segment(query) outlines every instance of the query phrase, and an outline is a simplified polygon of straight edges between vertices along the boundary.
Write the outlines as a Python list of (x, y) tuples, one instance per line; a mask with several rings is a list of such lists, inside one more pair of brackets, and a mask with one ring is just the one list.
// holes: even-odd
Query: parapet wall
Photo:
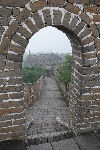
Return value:
[(29, 106), (31, 103), (38, 99), (43, 89), (43, 77), (40, 77), (36, 82), (32, 84), (33, 83), (25, 84), (24, 85), (24, 97), (25, 107)]

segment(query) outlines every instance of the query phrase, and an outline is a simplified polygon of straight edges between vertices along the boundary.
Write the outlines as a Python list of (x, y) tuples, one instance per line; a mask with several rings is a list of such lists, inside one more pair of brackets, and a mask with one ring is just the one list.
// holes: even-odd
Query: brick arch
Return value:
[[(71, 117), (70, 124), (74, 131), (81, 132), (85, 132), (94, 129), (98, 129), (99, 126), (96, 121), (100, 121), (99, 117), (95, 117), (94, 112), (92, 115), (93, 108), (95, 104), (99, 106), (96, 99), (99, 99), (99, 88), (95, 88), (95, 86), (100, 86), (98, 81), (100, 77), (98, 76), (99, 70), (99, 55), (97, 52), (99, 49), (98, 43), (99, 37), (99, 33), (97, 28), (95, 24), (91, 18), (76, 5), (71, 4), (73, 3), (68, 2), (65, 4), (64, 0), (57, 0), (56, 2), (52, 0), (47, 3), (42, 0), (36, 2), (30, 2), (27, 4), (27, 8), (24, 8), (18, 11), (18, 9), (16, 10), (17, 14), (10, 22), (9, 27), (2, 31), (2, 35), (0, 49), (1, 58), (0, 75), (0, 83), (4, 87), (0, 89), (2, 94), (0, 98), (2, 101), (3, 108), (1, 114), (1, 120), (7, 120), (8, 114), (12, 114), (17, 113), (17, 115), (11, 115), (9, 119), (15, 120), (15, 124), (16, 125), (21, 125), (15, 128), (14, 129), (13, 124), (11, 120), (10, 122), (11, 128), (3, 133), (11, 132), (8, 137), (2, 136), (3, 139), (26, 139), (25, 132), (24, 112), (23, 95), (23, 90), (21, 76), (21, 70), (22, 58), (29, 39), (38, 31), (44, 27), (49, 26), (54, 26), (65, 33), (70, 39), (73, 47), (74, 63), (72, 73), (72, 81), (70, 95), (70, 107)], [(14, 131), (18, 130), (23, 132), (16, 132), (15, 135), (12, 131), (12, 128)], [(94, 117), (94, 119), (90, 121), (89, 118)], [(10, 109), (13, 105), (14, 109)], [(18, 123), (16, 119), (20, 119)], [(15, 102), (17, 98), (18, 102)], [(7, 109), (7, 105), (10, 107)], [(88, 120), (88, 122), (85, 121)]]

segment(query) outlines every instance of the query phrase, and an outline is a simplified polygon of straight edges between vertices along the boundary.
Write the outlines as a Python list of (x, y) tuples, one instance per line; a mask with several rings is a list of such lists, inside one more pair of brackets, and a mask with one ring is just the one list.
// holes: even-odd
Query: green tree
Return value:
[(72, 61), (72, 55), (67, 54), (65, 57), (65, 61), (63, 63), (61, 67), (59, 67), (58, 72), (58, 81), (59, 81), (65, 84), (66, 86), (67, 84), (67, 83), (71, 81), (71, 75)]
[(46, 73), (46, 69), (45, 69), (41, 67), (33, 66), (35, 67), (24, 67), (22, 70), (22, 75), (24, 84), (25, 83), (33, 83), (36, 82), (42, 75), (44, 77)]

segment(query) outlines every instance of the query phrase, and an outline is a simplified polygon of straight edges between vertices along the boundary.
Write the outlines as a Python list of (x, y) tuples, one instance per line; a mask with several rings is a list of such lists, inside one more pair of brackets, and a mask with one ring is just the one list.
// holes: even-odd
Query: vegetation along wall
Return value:
[(70, 94), (70, 110), (71, 116), (69, 124), (75, 132), (84, 132), (92, 130), (96, 130), (100, 128), (100, 0), (40, 0), (35, 2), (32, 0), (0, 0), (0, 140), (15, 139), (26, 139), (26, 132), (24, 110), (24, 96), (23, 92), (22, 79), (22, 67), (23, 55), (30, 38), (34, 35), (37, 31), (46, 26), (53, 26), (64, 32), (68, 37), (72, 45), (73, 51), (72, 81), (71, 85)]

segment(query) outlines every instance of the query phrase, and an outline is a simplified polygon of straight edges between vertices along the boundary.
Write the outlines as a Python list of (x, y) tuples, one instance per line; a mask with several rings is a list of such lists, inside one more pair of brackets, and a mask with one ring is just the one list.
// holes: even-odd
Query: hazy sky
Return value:
[(29, 41), (29, 43), (27, 47), (25, 52), (29, 53), (29, 51), (32, 53), (39, 53), (37, 52), (41, 53), (44, 52), (44, 53), (51, 52), (57, 53), (55, 52), (62, 53), (72, 53), (72, 50), (71, 45), (69, 40), (65, 34), (59, 30), (53, 27), (46, 27), (40, 30), (35, 34), (32, 37)]

